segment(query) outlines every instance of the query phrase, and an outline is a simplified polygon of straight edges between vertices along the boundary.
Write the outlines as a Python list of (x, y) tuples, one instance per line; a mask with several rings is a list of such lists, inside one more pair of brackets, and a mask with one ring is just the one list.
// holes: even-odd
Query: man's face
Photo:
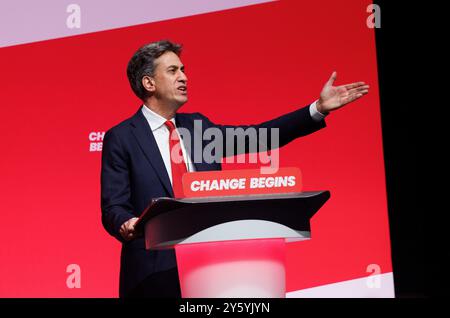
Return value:
[(188, 101), (187, 90), (187, 78), (184, 72), (184, 66), (179, 58), (175, 53), (168, 51), (155, 60), (155, 69), (154, 74), (155, 86), (154, 97), (166, 104), (178, 108)]

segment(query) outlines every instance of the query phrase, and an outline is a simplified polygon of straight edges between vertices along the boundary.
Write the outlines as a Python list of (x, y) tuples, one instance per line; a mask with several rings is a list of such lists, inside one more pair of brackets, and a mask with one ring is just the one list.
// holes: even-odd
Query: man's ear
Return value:
[(143, 76), (142, 80), (142, 84), (145, 89), (151, 93), (153, 93), (156, 89), (155, 85), (155, 81), (152, 77), (148, 76)]

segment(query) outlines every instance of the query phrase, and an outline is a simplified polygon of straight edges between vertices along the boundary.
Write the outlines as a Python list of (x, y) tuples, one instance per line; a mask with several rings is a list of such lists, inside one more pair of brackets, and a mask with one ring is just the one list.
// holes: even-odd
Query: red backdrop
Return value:
[[(327, 117), (327, 128), (307, 137), (299, 139), (281, 149), (281, 165), (301, 168), (305, 191), (331, 190), (331, 198), (312, 220), (312, 241), (289, 244), (287, 259), (287, 292), (367, 276), (368, 264), (378, 264), (384, 274), (392, 272), (389, 240), (374, 31), (366, 26), (368, 1), (290, 1), (286, 0), (130, 27), (4, 48), (0, 49), (1, 111), (0, 139), (2, 147), (0, 184), (2, 227), (0, 234), (0, 297), (114, 297), (118, 295), (118, 281), (120, 245), (102, 228), (100, 216), (100, 174), (101, 152), (90, 150), (90, 132), (102, 132), (135, 113), (141, 104), (129, 87), (125, 71), (128, 60), (137, 48), (146, 43), (165, 38), (184, 44), (182, 57), (190, 83), (190, 100), (181, 110), (185, 112), (201, 112), (217, 123), (259, 123), (306, 105), (317, 99), (323, 85), (335, 69), (338, 73), (337, 85), (362, 80), (371, 85), (370, 95)], [(81, 289), (71, 289), (66, 286), (68, 264), (78, 264), (81, 269)], [(225, 165), (226, 169), (244, 168), (248, 165)]]

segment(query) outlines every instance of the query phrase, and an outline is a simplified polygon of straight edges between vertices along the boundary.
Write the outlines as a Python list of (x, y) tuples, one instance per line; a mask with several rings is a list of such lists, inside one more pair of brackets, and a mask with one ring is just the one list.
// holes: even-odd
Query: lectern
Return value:
[(138, 220), (137, 227), (145, 232), (146, 249), (161, 249), (174, 248), (176, 252), (182, 297), (254, 297), (263, 298), (276, 297), (281, 298), (285, 297), (285, 243), (311, 239), (310, 219), (330, 197), (329, 191), (293, 193), (174, 199), (170, 198), (154, 198)]

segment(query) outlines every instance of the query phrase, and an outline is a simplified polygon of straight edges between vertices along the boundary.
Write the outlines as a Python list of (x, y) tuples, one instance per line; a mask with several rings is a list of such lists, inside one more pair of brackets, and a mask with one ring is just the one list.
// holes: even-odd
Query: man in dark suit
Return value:
[[(134, 226), (140, 214), (153, 197), (180, 197), (181, 178), (182, 172), (193, 171), (221, 170), (221, 163), (203, 159), (192, 162), (193, 137), (189, 143), (179, 137), (178, 131), (183, 128), (193, 136), (199, 133), (201, 137), (208, 128), (214, 128), (224, 135), (224, 148), (227, 143), (228, 128), (240, 127), (244, 129), (253, 128), (258, 132), (260, 128), (277, 129), (280, 147), (301, 136), (309, 134), (325, 127), (324, 119), (327, 114), (367, 94), (369, 87), (362, 82), (353, 83), (336, 87), (332, 85), (336, 77), (335, 71), (324, 87), (319, 99), (310, 105), (267, 122), (249, 126), (233, 126), (217, 125), (199, 113), (189, 114), (177, 113), (178, 109), (187, 101), (187, 78), (180, 58), (181, 46), (167, 41), (159, 41), (147, 45), (139, 49), (128, 63), (127, 74), (132, 90), (144, 102), (136, 114), (107, 131), (104, 138), (103, 145), (101, 179), (101, 196), (102, 222), (107, 232), (122, 242), (120, 284), (120, 297), (180, 297), (180, 290), (174, 250), (152, 251), (145, 250), (144, 238), (136, 232)], [(179, 146), (181, 159), (176, 162), (172, 157), (174, 146)], [(248, 152), (250, 140), (246, 140), (245, 149), (235, 150), (239, 153)], [(202, 149), (210, 142), (202, 140)], [(201, 123), (200, 127), (193, 124), (196, 120)]]

